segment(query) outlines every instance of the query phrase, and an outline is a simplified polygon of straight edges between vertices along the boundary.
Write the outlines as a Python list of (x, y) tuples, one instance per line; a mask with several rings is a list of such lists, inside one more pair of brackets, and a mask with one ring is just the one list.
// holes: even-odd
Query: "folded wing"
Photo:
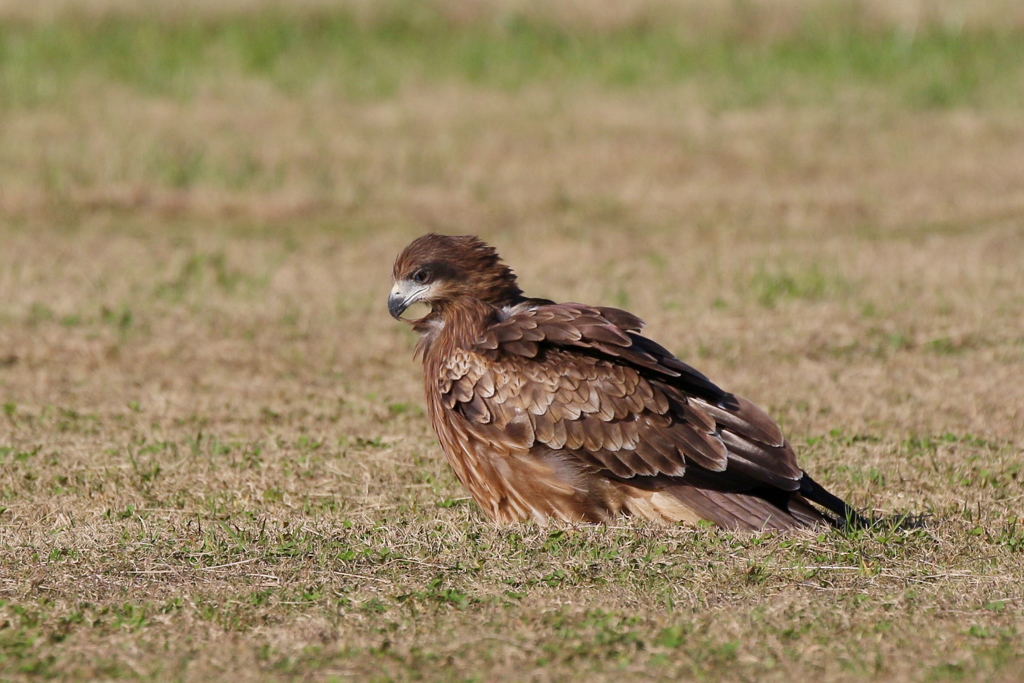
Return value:
[(475, 435), (508, 452), (538, 449), (570, 453), (588, 470), (644, 486), (650, 479), (702, 482), (707, 489), (717, 491), (710, 497), (768, 487), (785, 493), (797, 491), (802, 474), (792, 451), (776, 424), (758, 407), (717, 387), (709, 379), (639, 333), (644, 323), (626, 311), (573, 304), (527, 304), (507, 310), (503, 319), (489, 327), (469, 354), (455, 356), (439, 377), (443, 406), (462, 414)]

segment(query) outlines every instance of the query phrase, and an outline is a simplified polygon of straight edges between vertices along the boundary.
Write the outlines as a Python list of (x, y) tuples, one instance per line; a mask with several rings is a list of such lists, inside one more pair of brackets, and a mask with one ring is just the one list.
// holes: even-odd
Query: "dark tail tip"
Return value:
[(834, 522), (834, 526), (841, 528), (866, 528), (872, 526), (872, 522), (862, 516), (851, 506), (841, 499), (834, 495), (818, 484), (805, 472), (800, 481), (799, 493), (805, 498), (820, 505), (835, 514), (837, 518)]
[(908, 531), (926, 528), (928, 516), (924, 514), (903, 512), (889, 515), (878, 515), (872, 514), (866, 517), (862, 516), (851, 506), (819, 485), (805, 472), (800, 481), (799, 493), (805, 498), (826, 508), (837, 516), (832, 522), (836, 528), (847, 530), (852, 529), (872, 529), (902, 531)]

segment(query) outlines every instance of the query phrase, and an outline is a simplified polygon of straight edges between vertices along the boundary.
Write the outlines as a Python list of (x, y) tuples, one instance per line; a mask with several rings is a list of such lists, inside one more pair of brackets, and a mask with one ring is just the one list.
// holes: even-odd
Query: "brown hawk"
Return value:
[(818, 485), (798, 466), (793, 450), (773, 420), (752, 402), (725, 391), (640, 332), (644, 322), (621, 309), (525, 298), (512, 271), (503, 264), (495, 250), (476, 237), (429, 234), (414, 240), (396, 259), (388, 308), (396, 319), (413, 303), (429, 303), (430, 313), (411, 323), (421, 336), (416, 350), (423, 357), (428, 415), (454, 473), (490, 519), (503, 523), (532, 519), (543, 525), (550, 517), (571, 522), (605, 522), (624, 514), (668, 522), (710, 521), (723, 528), (754, 530), (863, 523), (850, 506)]

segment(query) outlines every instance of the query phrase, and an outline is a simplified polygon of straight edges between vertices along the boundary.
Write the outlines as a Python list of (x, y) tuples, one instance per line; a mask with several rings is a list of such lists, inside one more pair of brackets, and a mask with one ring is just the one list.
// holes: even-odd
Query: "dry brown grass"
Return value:
[[(716, 109), (684, 86), (610, 92), (590, 84), (562, 91), (540, 85), (513, 92), (458, 83), (410, 87), (384, 98), (354, 101), (325, 89), (294, 98), (254, 78), (228, 77), (188, 99), (154, 97), (102, 81), (69, 104), (3, 111), (0, 145), (0, 679), (471, 680), (1017, 680), (1024, 660), (1024, 457), (1024, 189), (1024, 116), (1014, 107), (917, 110), (891, 104)], [(649, 333), (727, 387), (767, 406), (782, 422), (814, 477), (864, 509), (929, 513), (925, 530), (747, 536), (627, 522), (616, 528), (493, 529), (471, 505), (448, 471), (421, 409), (420, 368), (411, 360), (412, 337), (384, 311), (391, 259), (410, 238), (426, 230), (481, 234), (497, 245), (533, 295), (627, 307), (649, 321)]]

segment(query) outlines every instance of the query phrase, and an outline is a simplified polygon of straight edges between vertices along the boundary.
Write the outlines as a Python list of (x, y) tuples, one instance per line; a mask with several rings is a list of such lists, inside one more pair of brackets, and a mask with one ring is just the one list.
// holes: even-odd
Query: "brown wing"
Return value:
[(516, 449), (544, 448), (573, 454), (591, 469), (625, 480), (637, 477), (683, 477), (690, 468), (693, 476), (701, 472), (718, 488), (742, 491), (764, 485), (788, 492), (797, 490), (802, 472), (776, 424), (752, 403), (722, 390), (657, 344), (637, 334), (643, 322), (625, 311), (572, 304), (521, 305), (487, 330), (474, 349), (490, 362), (473, 364), (464, 357), (448, 367), (440, 388), (445, 407), (460, 412), (483, 437)]
[(493, 359), (503, 354), (511, 354), (534, 359), (543, 347), (552, 345), (570, 347), (578, 351), (587, 350), (606, 357), (618, 359), (633, 366), (650, 371), (653, 375), (674, 380), (673, 384), (694, 395), (716, 402), (730, 396), (715, 385), (704, 375), (675, 357), (657, 343), (638, 334), (644, 325), (642, 320), (626, 311), (605, 307), (592, 307), (576, 303), (533, 305), (529, 302), (511, 309), (503, 320), (489, 327), (477, 344), (476, 350)]

